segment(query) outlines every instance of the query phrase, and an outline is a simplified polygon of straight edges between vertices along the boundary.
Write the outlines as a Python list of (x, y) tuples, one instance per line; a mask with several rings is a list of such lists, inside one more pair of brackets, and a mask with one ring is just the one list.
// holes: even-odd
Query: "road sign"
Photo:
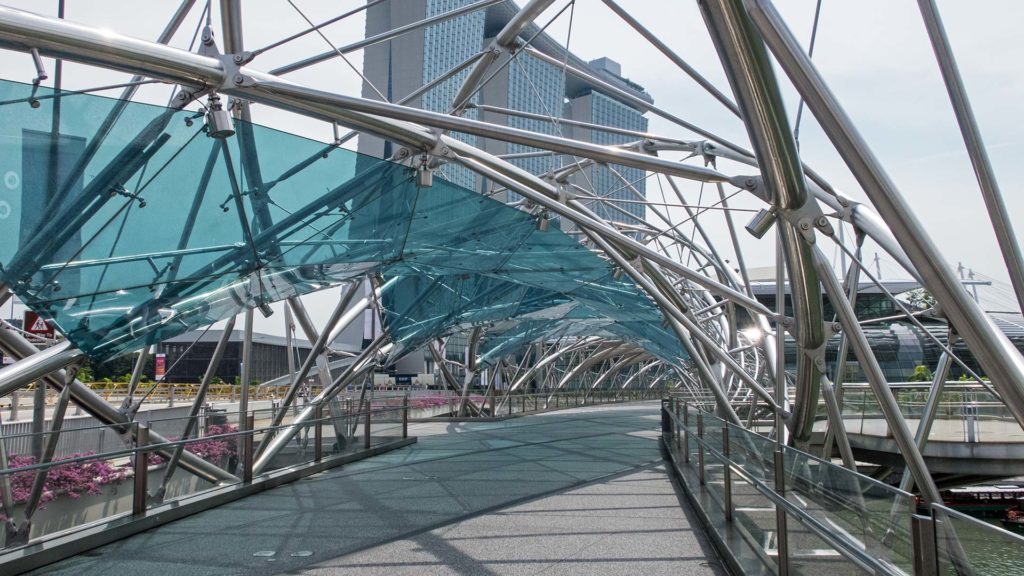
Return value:
[(24, 315), (23, 326), (25, 331), (46, 338), (54, 338), (55, 332), (53, 327), (36, 313), (29, 310), (25, 310)]

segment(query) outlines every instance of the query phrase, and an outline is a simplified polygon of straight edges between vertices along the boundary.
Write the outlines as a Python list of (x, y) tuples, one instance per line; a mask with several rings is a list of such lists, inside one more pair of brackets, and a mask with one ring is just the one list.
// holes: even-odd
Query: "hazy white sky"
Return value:
[[(959, 261), (1003, 283), (1007, 276), (914, 0), (824, 1), (814, 61), (952, 265)], [(1024, 229), (1024, 197), (1022, 193), (1024, 144), (1024, 46), (1019, 40), (1019, 25), (1024, 19), (1024, 3), (1014, 0), (942, 1), (938, 2), (1002, 190), (1019, 235)], [(747, 139), (741, 123), (621, 21), (598, 0), (576, 0), (569, 48), (587, 60), (606, 55), (622, 63), (623, 75), (646, 87), (660, 107), (744, 145)], [(730, 92), (695, 1), (617, 0), (725, 93)], [(156, 38), (179, 2), (150, 0), (133, 4), (112, 0), (68, 0), (67, 19), (150, 40)], [(286, 0), (244, 1), (245, 48), (258, 48), (306, 27), (304, 21)], [(805, 111), (801, 128), (801, 153), (806, 161), (846, 194), (863, 199), (863, 194), (810, 115)], [(288, 76), (294, 81), (350, 95), (360, 94), (360, 78), (338, 58)], [(253, 110), (254, 121), (322, 140), (331, 139), (330, 126), (260, 105)], [(250, 66), (264, 71), (329, 48), (321, 37), (313, 34), (259, 56)], [(809, 40), (815, 0), (777, 0), (777, 5), (798, 38)], [(78, 65), (66, 66), (65, 88), (81, 88), (123, 81), (125, 75)], [(0, 50), (0, 77), (27, 82), (35, 75), (29, 56)], [(293, 0), (315, 23), (357, 6), (360, 1)], [(324, 30), (337, 46), (362, 38), (365, 20), (359, 15)], [(742, 242), (749, 266), (771, 265), (774, 245), (743, 235)], [(56, 15), (56, 0), (6, 1), (5, 5), (46, 14)], [(729, 245), (721, 213), (713, 212), (701, 220), (723, 248)], [(201, 1), (171, 44), (186, 48), (200, 19)], [(651, 132), (686, 138), (694, 136), (656, 117), (651, 117)], [(165, 104), (172, 87), (158, 86), (143, 89), (141, 99)], [(554, 38), (567, 40), (569, 11), (548, 29)], [(795, 117), (798, 97), (780, 73), (791, 118)], [(281, 333), (280, 314), (256, 326), (261, 331)], [(688, 202), (696, 203), (701, 194), (699, 185), (685, 185)], [(314, 297), (314, 308), (329, 306), (333, 293)], [(649, 198), (660, 202), (655, 182), (648, 183)], [(902, 276), (893, 266), (882, 265), (886, 277)], [(738, 207), (759, 207), (755, 200), (733, 202)], [(701, 201), (706, 204), (718, 194), (707, 188)], [(349, 55), (353, 66), (361, 67), (360, 53)], [(558, 0), (543, 22), (568, 0)], [(737, 213), (738, 225), (743, 225), (750, 214)], [(1005, 309), (1008, 299), (1000, 297), (993, 305)], [(724, 171), (738, 170), (734, 165), (719, 164)]]

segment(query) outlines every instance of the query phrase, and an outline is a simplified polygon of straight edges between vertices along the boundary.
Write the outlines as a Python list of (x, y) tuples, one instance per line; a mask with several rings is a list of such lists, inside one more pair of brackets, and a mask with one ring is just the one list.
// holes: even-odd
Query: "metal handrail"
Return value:
[[(733, 426), (709, 413), (697, 411), (699, 424), (694, 435), (694, 427), (678, 415), (675, 410), (663, 405), (662, 413), (670, 428), (663, 436), (663, 441), (674, 458), (677, 451), (675, 438), (682, 430), (687, 447), (692, 437), (698, 447), (701, 463), (707, 454), (729, 469), (729, 474), (725, 476), (730, 482), (732, 478), (741, 478), (773, 502), (777, 509), (798, 521), (858, 567), (871, 572), (885, 574), (905, 574), (899, 568), (871, 555), (858, 540), (847, 539), (841, 532), (825, 524), (818, 518), (810, 514), (766, 482), (753, 475), (731, 456), (731, 451), (720, 449), (707, 440), (704, 423), (709, 419), (720, 422), (723, 431), (732, 430), (757, 436), (768, 442), (775, 441), (747, 430)], [(855, 475), (856, 480), (870, 486), (884, 489), (895, 497), (913, 501), (912, 495), (871, 478), (835, 465), (827, 461), (802, 452), (787, 448), (824, 466), (831, 466), (845, 474)], [(787, 473), (776, 466), (772, 466), (776, 475)], [(732, 502), (725, 502), (722, 509), (731, 511)], [(724, 433), (722, 442), (729, 441), (730, 434)], [(683, 411), (689, 415), (690, 405), (685, 405)], [(726, 512), (726, 521), (731, 522), (731, 514)], [(724, 493), (731, 496), (731, 489)], [(780, 554), (787, 553), (781, 549)]]

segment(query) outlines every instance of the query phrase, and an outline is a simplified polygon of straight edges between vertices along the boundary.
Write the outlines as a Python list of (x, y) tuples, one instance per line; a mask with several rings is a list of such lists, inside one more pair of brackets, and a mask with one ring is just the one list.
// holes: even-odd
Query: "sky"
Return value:
[[(917, 7), (912, 0), (823, 1), (813, 60), (950, 264), (961, 262), (996, 283), (992, 289), (982, 288), (983, 301), (991, 308), (1004, 309), (1011, 305), (1005, 269)], [(1015, 0), (942, 1), (938, 3), (1019, 241), (1024, 228), (1024, 162), (1024, 45), (1019, 40), (1019, 23), (1024, 20), (1024, 3)], [(742, 123), (624, 23), (599, 0), (578, 0), (548, 28), (551, 35), (586, 60), (608, 56), (620, 62), (624, 76), (645, 87), (659, 107), (745, 146), (747, 139)], [(617, 0), (625, 8), (723, 92), (731, 93), (695, 1)], [(75, 0), (67, 2), (66, 19), (149, 40), (156, 38), (179, 2), (150, 0), (125, 9), (122, 0)], [(305, 21), (287, 0), (243, 2), (244, 39), (247, 50), (263, 46), (307, 27)], [(805, 110), (800, 128), (801, 157), (843, 193), (864, 201), (863, 193), (810, 114)], [(287, 76), (292, 81), (348, 95), (360, 95), (360, 78), (343, 60), (335, 59)], [(332, 139), (330, 125), (263, 106), (253, 107), (253, 121), (323, 141)], [(260, 55), (250, 66), (263, 71), (330, 48), (322, 37), (313, 34)], [(814, 0), (779, 0), (775, 3), (793, 32), (806, 45), (811, 33), (815, 4)], [(76, 89), (124, 81), (127, 75), (76, 64), (65, 64), (64, 88)], [(29, 55), (0, 50), (0, 77), (28, 83), (35, 75)], [(358, 0), (331, 1), (291, 0), (314, 23), (360, 5)], [(741, 246), (750, 267), (771, 265), (775, 254), (772, 240), (757, 240), (741, 231)], [(363, 38), (365, 21), (360, 14), (323, 30), (335, 46)], [(700, 219), (719, 247), (730, 246), (722, 212), (714, 211)], [(186, 49), (198, 24), (203, 2), (199, 2), (171, 44)], [(5, 5), (55, 16), (56, 0), (6, 0)], [(718, 193), (695, 183), (682, 183), (687, 202), (709, 204)], [(650, 132), (678, 138), (696, 138), (682, 129), (650, 114)], [(328, 314), (336, 291), (307, 297), (316, 321)], [(138, 100), (165, 104), (173, 87), (161, 85), (141, 89)], [(800, 100), (779, 70), (786, 107), (792, 122)], [(257, 331), (282, 334), (281, 313), (256, 322)], [(907, 274), (883, 257), (882, 278), (907, 278)], [(739, 208), (761, 208), (761, 202), (740, 195), (730, 204)], [(750, 169), (723, 162), (718, 168), (729, 173), (750, 173)], [(558, 0), (538, 21), (545, 22), (569, 0)], [(661, 201), (653, 180), (648, 185), (649, 200)], [(737, 226), (742, 227), (751, 214), (736, 211)], [(362, 66), (361, 53), (348, 56), (354, 69)], [(213, 22), (219, 22), (215, 1)]]

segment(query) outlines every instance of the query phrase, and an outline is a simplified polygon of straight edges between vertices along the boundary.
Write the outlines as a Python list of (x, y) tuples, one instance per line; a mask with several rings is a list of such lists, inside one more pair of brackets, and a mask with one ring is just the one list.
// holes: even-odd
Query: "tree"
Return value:
[(931, 382), (934, 377), (930, 369), (924, 365), (919, 365), (915, 367), (913, 372), (908, 379), (909, 382)]
[(924, 288), (919, 288), (906, 293), (906, 302), (915, 308), (922, 310), (931, 308), (935, 306), (937, 302), (933, 295)]
[[(80, 370), (88, 370), (91, 375), (88, 380), (97, 381), (101, 381), (107, 378), (114, 380), (119, 380), (122, 375), (126, 373), (130, 375), (133, 371), (137, 356), (136, 354), (125, 354), (101, 363), (95, 363), (90, 360), (85, 362)], [(155, 359), (153, 355), (149, 355), (145, 366), (143, 372), (147, 377), (152, 378), (155, 374)], [(79, 379), (83, 381), (88, 381), (79, 374)]]
[(76, 376), (79, 381), (86, 383), (91, 383), (97, 380), (94, 375), (91, 366), (83, 364), (79, 369)]

